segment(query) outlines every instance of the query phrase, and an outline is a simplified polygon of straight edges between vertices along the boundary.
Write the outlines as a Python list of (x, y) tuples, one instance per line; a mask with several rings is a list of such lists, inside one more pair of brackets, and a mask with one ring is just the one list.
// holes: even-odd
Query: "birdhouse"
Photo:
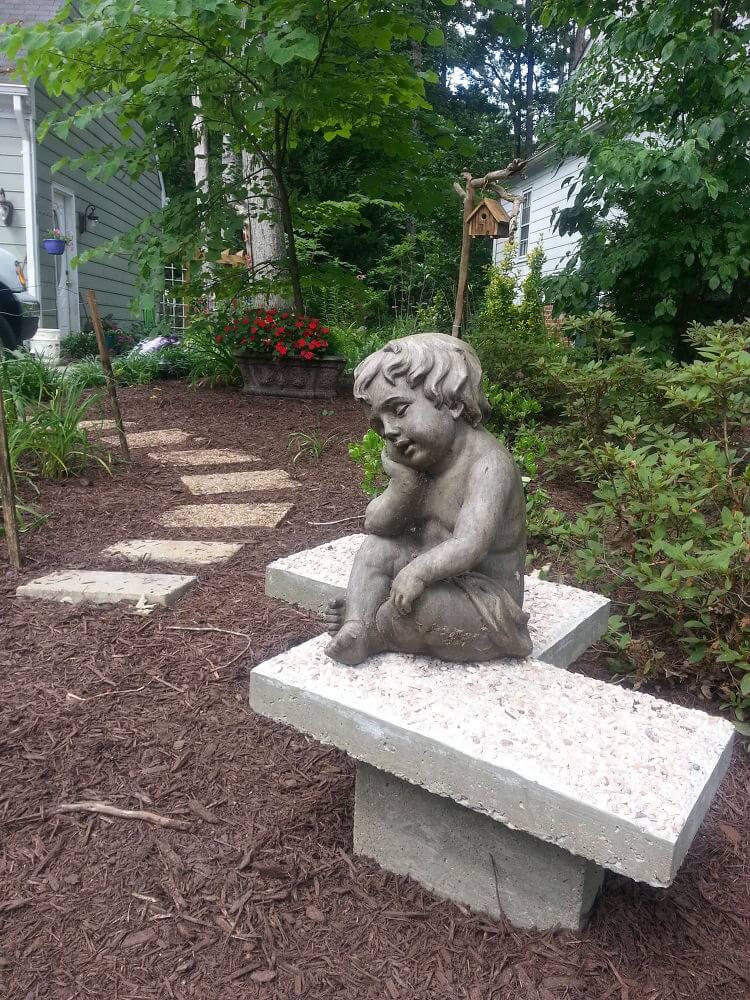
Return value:
[(499, 201), (491, 199), (483, 199), (474, 209), (468, 217), (467, 221), (470, 237), (508, 238), (510, 229), (510, 217)]

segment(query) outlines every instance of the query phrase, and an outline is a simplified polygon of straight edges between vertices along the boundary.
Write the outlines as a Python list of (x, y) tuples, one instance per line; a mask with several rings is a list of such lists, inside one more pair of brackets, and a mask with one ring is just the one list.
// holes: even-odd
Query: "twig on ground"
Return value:
[(349, 521), (365, 519), (366, 514), (358, 515), (346, 517), (330, 521), (307, 521), (308, 525), (315, 526), (324, 526), (333, 525)]
[(232, 665), (249, 651), (251, 650), (252, 639), (248, 634), (237, 631), (224, 629), (218, 627), (208, 626), (201, 627), (193, 626), (167, 626), (167, 630), (172, 630), (219, 633), (238, 637), (246, 640), (246, 645), (242, 650), (228, 661), (217, 666), (211, 665), (212, 670), (220, 670), (225, 669)]
[(91, 812), (119, 818), (143, 821), (159, 826), (173, 828), (185, 831), (191, 829), (191, 822), (162, 816), (152, 812), (141, 810), (128, 810), (119, 808), (100, 801), (89, 800), (71, 803), (62, 803), (55, 808), (54, 813)]

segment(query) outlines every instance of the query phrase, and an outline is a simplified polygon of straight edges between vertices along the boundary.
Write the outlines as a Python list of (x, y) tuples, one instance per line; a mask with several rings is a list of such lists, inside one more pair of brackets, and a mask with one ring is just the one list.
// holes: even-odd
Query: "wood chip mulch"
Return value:
[[(15, 579), (0, 544), (0, 996), (11, 998), (106, 998), (112, 1000), (284, 998), (370, 1000), (746, 1000), (750, 995), (750, 763), (742, 745), (673, 887), (659, 891), (610, 874), (590, 927), (582, 933), (521, 931), (439, 900), (409, 879), (392, 875), (352, 853), (353, 766), (343, 755), (251, 713), (247, 701), (248, 671), (254, 664), (321, 631), (314, 618), (263, 596), (264, 566), (274, 558), (358, 529), (358, 521), (313, 526), (362, 513), (365, 503), (345, 443), (364, 431), (363, 414), (348, 400), (327, 404), (250, 400), (237, 393), (163, 383), (122, 392), (124, 414), (142, 430), (177, 426), (200, 436), (208, 446), (247, 449), (263, 459), (254, 468), (284, 468), (305, 484), (300, 490), (263, 493), (262, 500), (290, 499), (295, 506), (283, 526), (273, 530), (164, 531), (154, 521), (161, 511), (192, 500), (173, 466), (160, 467), (139, 451), (132, 467), (42, 486), (40, 501), (50, 522), (22, 540), (26, 561), (24, 580), (59, 567), (107, 568), (97, 553), (123, 538), (189, 537), (247, 541), (244, 551), (224, 567), (199, 569), (200, 584), (173, 608), (142, 617), (123, 607), (68, 606), (15, 600)], [(338, 438), (317, 465), (290, 464), (288, 433), (317, 428)], [(57, 806), (92, 801), (177, 821), (173, 826), (86, 811), (56, 812)]]

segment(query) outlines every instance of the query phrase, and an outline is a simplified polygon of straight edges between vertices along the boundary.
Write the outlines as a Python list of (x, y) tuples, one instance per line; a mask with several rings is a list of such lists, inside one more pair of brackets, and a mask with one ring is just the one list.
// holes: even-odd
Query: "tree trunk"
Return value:
[(585, 26), (580, 26), (574, 24), (571, 43), (570, 58), (570, 72), (574, 70), (583, 54), (587, 41), (587, 30)]
[(299, 264), (297, 256), (292, 214), (288, 194), (282, 173), (278, 171), (277, 178), (277, 187), (282, 220), (287, 239), (287, 259), (289, 274), (291, 281), (295, 312), (300, 315), (304, 314), (305, 310), (299, 270)]
[(207, 292), (210, 288), (211, 267), (207, 257), (208, 233), (208, 219), (200, 210), (202, 205), (207, 205), (209, 198), (209, 137), (203, 116), (201, 99), (199, 94), (193, 94), (191, 100), (196, 112), (192, 126), (195, 138), (194, 153), (194, 177), (197, 193), (201, 231), (201, 246), (203, 259), (201, 265), (201, 271), (208, 285)]
[[(247, 203), (243, 214), (246, 220), (245, 239), (247, 252), (252, 262), (252, 275), (255, 280), (276, 281), (283, 277), (285, 253), (284, 230), (278, 189), (271, 172), (258, 156), (242, 151), (242, 166), (244, 182), (247, 192)], [(289, 307), (289, 297), (278, 290), (269, 289), (257, 294), (254, 300), (256, 306), (275, 308)]]
[(520, 50), (515, 55), (513, 73), (511, 79), (509, 109), (513, 125), (513, 145), (515, 158), (521, 158), (522, 150), (521, 106), (522, 102), (521, 92), (522, 82), (521, 68), (522, 54)]
[(525, 0), (525, 17), (526, 39), (525, 52), (526, 58), (525, 118), (524, 141), (524, 155), (527, 160), (533, 153), (534, 126), (534, 69), (535, 61), (532, 10), (532, 0)]

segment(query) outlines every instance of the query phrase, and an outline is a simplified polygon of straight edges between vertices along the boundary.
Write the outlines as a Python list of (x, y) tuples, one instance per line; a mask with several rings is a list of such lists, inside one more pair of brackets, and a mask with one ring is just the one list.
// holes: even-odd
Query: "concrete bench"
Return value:
[[(257, 666), (251, 673), (250, 704), (256, 711), (343, 750), (357, 761), (353, 850), (374, 859), (389, 870), (411, 876), (436, 893), (496, 917), (502, 912), (517, 926), (583, 926), (600, 890), (605, 868), (658, 887), (671, 884), (728, 765), (734, 730), (730, 723), (655, 698), (578, 675), (539, 660), (536, 650), (544, 641), (544, 622), (535, 625), (535, 658), (460, 665), (404, 654), (382, 654), (357, 667), (346, 667), (325, 657), (326, 636), (318, 637)], [(269, 566), (268, 586), (278, 589), (293, 560), (293, 556)], [(324, 587), (307, 588), (305, 601), (325, 602), (331, 594), (330, 573)], [(559, 634), (551, 651), (571, 648)], [(558, 631), (566, 612), (557, 601)], [(534, 619), (531, 596), (537, 582), (531, 585), (527, 605)]]
[[(529, 629), (533, 644), (532, 657), (566, 668), (605, 633), (609, 612), (609, 601), (598, 594), (526, 576), (524, 608), (530, 615)], [(354, 534), (272, 562), (266, 569), (266, 594), (313, 611), (322, 611), (331, 599), (345, 595), (353, 560), (366, 535)]]

